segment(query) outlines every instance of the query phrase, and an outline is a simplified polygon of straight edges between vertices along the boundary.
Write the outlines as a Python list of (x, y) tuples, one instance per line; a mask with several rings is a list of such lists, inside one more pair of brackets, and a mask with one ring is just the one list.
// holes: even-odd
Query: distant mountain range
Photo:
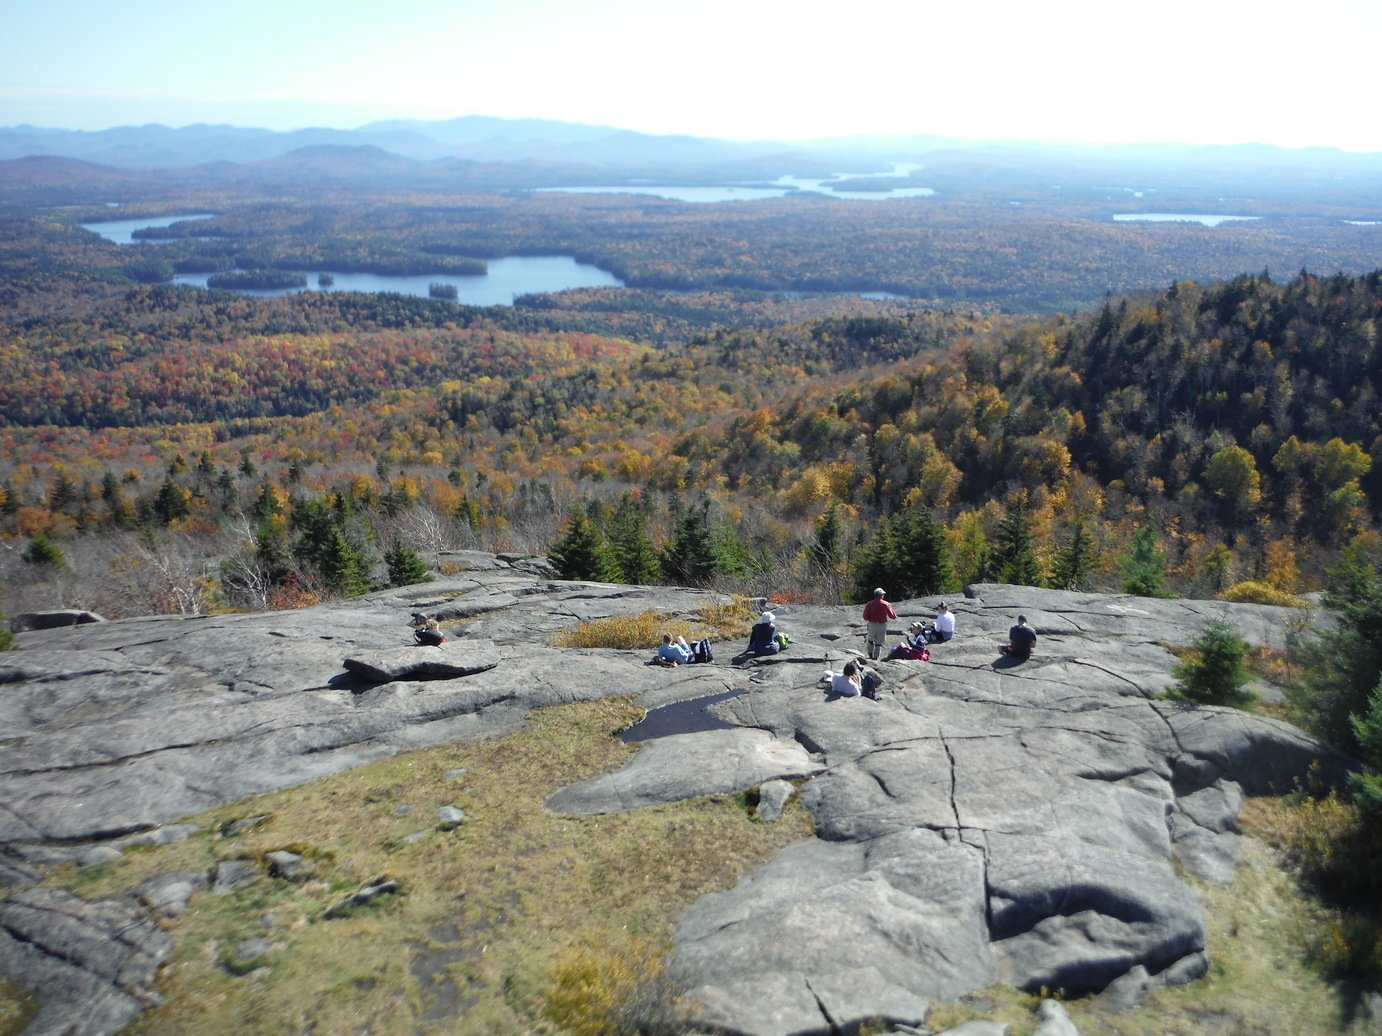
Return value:
[(184, 168), (222, 162), (245, 164), (273, 160), (306, 149), (320, 156), (324, 149), (351, 149), (358, 158), (377, 151), (419, 163), (544, 163), (565, 166), (731, 166), (812, 159), (838, 167), (842, 161), (914, 160), (943, 151), (952, 162), (968, 152), (991, 163), (1082, 155), (1112, 163), (1295, 167), (1382, 171), (1382, 154), (1355, 154), (1327, 148), (1285, 149), (1264, 145), (1212, 147), (1155, 144), (1108, 147), (970, 140), (933, 136), (859, 137), (790, 142), (768, 140), (745, 142), (676, 135), (660, 136), (609, 127), (540, 120), (466, 116), (442, 121), (392, 120), (375, 122), (352, 130), (313, 128), (284, 132), (260, 128), (199, 124), (173, 128), (156, 124), (84, 131), (26, 126), (0, 127), (0, 160), (47, 156), (76, 159), (118, 169), (146, 170)]

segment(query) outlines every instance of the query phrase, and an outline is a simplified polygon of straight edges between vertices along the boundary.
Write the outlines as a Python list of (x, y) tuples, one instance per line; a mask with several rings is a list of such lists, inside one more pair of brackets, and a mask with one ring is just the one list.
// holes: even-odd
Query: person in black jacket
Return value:
[(751, 628), (747, 650), (750, 654), (769, 654), (776, 653), (780, 650), (775, 623), (775, 617), (772, 612), (766, 611), (760, 615), (760, 621)]
[(1009, 643), (1002, 651), (1016, 658), (1024, 659), (1029, 658), (1034, 648), (1037, 639), (1035, 631), (1028, 625), (1028, 621), (1025, 615), (1019, 615), (1017, 624), (1009, 629)]

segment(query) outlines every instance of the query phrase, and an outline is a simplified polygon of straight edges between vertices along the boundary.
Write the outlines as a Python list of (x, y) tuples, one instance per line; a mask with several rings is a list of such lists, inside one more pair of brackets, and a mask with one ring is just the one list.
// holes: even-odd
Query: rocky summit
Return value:
[[(1287, 789), (1317, 761), (1325, 778), (1341, 776), (1348, 762), (1290, 725), (1240, 711), (1159, 701), (1175, 661), (1167, 646), (1189, 644), (1209, 618), (1227, 618), (1249, 643), (1282, 647), (1287, 613), (1270, 607), (977, 585), (947, 599), (958, 620), (956, 638), (933, 648), (931, 661), (882, 661), (880, 700), (830, 695), (821, 675), (865, 651), (860, 606), (771, 605), (791, 644), (776, 656), (743, 657), (740, 644), (716, 645), (716, 662), (666, 669), (647, 665), (648, 651), (558, 649), (549, 635), (583, 621), (648, 610), (685, 617), (717, 598), (700, 590), (558, 581), (544, 561), (473, 553), (447, 558), (459, 572), (434, 582), (291, 612), (51, 623), (33, 616), (0, 663), (0, 972), (43, 1003), (30, 1032), (116, 1032), (150, 1003), (171, 941), (155, 921), (232, 874), (173, 873), (121, 898), (92, 903), (39, 883), (52, 866), (179, 837), (178, 818), (414, 748), (507, 732), (537, 707), (629, 694), (647, 708), (715, 696), (716, 725), (647, 740), (625, 768), (560, 790), (546, 804), (553, 812), (612, 813), (712, 793), (761, 790), (762, 810), (795, 793), (814, 819), (816, 837), (793, 845), (736, 887), (689, 904), (677, 927), (670, 969), (705, 1029), (758, 1035), (846, 1031), (868, 1018), (917, 1027), (933, 1002), (953, 1000), (997, 980), (1029, 990), (1116, 991), (1129, 1002), (1152, 985), (1193, 982), (1207, 967), (1202, 909), (1180, 872), (1223, 881), (1234, 873), (1242, 796)], [(1020, 611), (1038, 632), (1035, 655), (1019, 663), (998, 650)], [(439, 619), (449, 636), (440, 647), (413, 646), (408, 625), (421, 616)], [(935, 613), (935, 598), (897, 603), (892, 635)]]

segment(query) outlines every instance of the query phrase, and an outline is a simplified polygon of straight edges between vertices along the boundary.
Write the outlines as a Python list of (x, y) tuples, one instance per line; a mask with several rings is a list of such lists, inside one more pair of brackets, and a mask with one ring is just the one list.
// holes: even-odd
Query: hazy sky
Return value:
[(1288, 5), (1277, 0), (1169, 0), (1136, 4), (1107, 0), (438, 0), (132, 0), (0, 0), (0, 123), (88, 129), (143, 123), (221, 122), (285, 129), (313, 126), (355, 127), (378, 118), (448, 118), (466, 114), (548, 118), (641, 130), (746, 139), (801, 139), (859, 134), (935, 134), (1103, 142), (1268, 143), (1382, 151), (1382, 122), (1374, 111), (1376, 48), (1382, 33), (1380, 0), (1316, 0)]

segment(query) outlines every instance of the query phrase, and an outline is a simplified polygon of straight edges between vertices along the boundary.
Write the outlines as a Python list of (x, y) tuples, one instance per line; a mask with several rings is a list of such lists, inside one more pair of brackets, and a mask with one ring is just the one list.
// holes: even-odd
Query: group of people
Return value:
[[(886, 655), (888, 659), (929, 659), (929, 644), (947, 642), (955, 635), (955, 617), (944, 601), (938, 605), (935, 622), (913, 621), (901, 641)], [(866, 626), (866, 649), (870, 660), (877, 660), (885, 648), (889, 621), (897, 619), (898, 615), (887, 598), (884, 588), (876, 588), (870, 601), (864, 606), (863, 615)]]

